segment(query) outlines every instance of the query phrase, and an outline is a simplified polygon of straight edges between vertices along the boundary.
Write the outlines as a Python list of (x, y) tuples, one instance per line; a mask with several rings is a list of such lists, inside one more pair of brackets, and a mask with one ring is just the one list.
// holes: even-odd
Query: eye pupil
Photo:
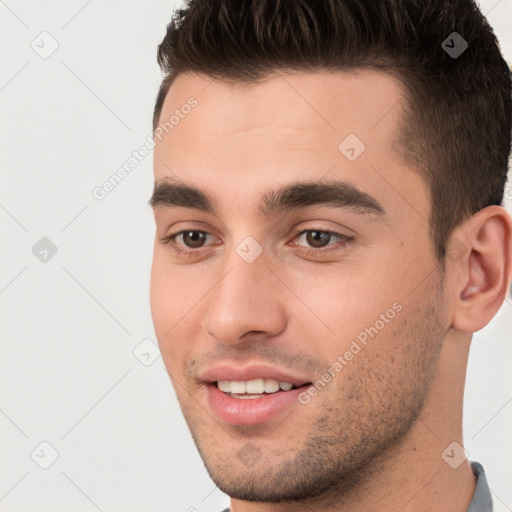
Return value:
[(311, 231), (307, 233), (307, 242), (314, 247), (322, 247), (329, 242), (331, 237), (330, 233), (319, 231)]
[[(194, 248), (201, 247), (204, 241), (205, 236), (205, 232), (199, 231), (189, 231), (183, 233), (183, 240), (188, 247)], [(190, 244), (187, 239), (191, 240)]]

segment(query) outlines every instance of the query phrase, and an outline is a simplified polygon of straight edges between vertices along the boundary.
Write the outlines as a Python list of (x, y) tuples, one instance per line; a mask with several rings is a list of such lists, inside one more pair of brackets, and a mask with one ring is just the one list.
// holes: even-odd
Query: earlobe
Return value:
[(483, 328), (497, 313), (506, 297), (512, 276), (512, 219), (506, 210), (500, 206), (491, 206), (481, 210), (474, 215), (458, 230), (458, 241), (462, 240), (467, 249), (466, 254), (452, 264), (459, 267), (461, 278), (456, 290), (456, 302), (454, 309), (453, 326), (465, 332), (475, 332)]

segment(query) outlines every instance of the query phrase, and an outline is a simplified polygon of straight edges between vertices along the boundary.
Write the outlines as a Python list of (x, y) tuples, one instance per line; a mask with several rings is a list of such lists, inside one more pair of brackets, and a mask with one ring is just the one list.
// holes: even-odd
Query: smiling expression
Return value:
[[(420, 414), (436, 372), (439, 354), (448, 325), (444, 311), (442, 278), (429, 233), (430, 198), (424, 181), (399, 154), (395, 141), (405, 101), (403, 87), (393, 78), (377, 71), (280, 73), (259, 84), (226, 84), (195, 74), (180, 74), (167, 94), (160, 119), (162, 123), (193, 96), (198, 105), (156, 143), (155, 152), (155, 192), (152, 199), (156, 228), (151, 284), (151, 311), (160, 348), (184, 415), (207, 468), (217, 485), (232, 497), (250, 500), (300, 500), (354, 484), (367, 464), (408, 436)], [(298, 398), (316, 388), (306, 405)]]

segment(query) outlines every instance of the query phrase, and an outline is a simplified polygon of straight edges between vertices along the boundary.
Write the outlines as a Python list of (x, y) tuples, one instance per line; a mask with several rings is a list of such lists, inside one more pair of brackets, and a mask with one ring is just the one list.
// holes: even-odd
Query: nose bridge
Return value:
[(257, 247), (254, 240), (244, 240), (224, 259), (220, 278), (213, 288), (208, 296), (208, 307), (201, 323), (205, 332), (223, 343), (237, 343), (246, 332), (253, 331), (262, 332), (269, 336), (276, 335), (284, 328), (285, 320), (283, 305), (280, 299), (281, 295), (277, 286), (276, 280), (268, 266), (268, 261), (262, 251), (261, 246)]

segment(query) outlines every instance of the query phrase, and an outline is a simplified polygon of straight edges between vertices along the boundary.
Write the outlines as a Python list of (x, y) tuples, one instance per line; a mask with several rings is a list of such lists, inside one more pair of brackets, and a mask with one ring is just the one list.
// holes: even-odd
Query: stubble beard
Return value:
[[(236, 456), (240, 446), (249, 441), (257, 447), (259, 438), (252, 435), (256, 429), (241, 427), (234, 430), (233, 443), (222, 445), (216, 442), (214, 432), (219, 426), (200, 411), (191, 411), (185, 402), (181, 403), (183, 413), (208, 473), (219, 488), (230, 497), (245, 501), (279, 503), (318, 503), (327, 506), (343, 495), (353, 490), (381, 469), (382, 462), (405, 437), (415, 423), (421, 412), (432, 383), (436, 376), (439, 355), (446, 332), (443, 290), (439, 282), (434, 288), (422, 294), (428, 300), (408, 305), (409, 313), (397, 317), (371, 343), (380, 342), (378, 347), (368, 347), (356, 356), (328, 386), (308, 405), (297, 405), (298, 412), (287, 417), (278, 428), (288, 428), (297, 441), (290, 455), (283, 454), (283, 446), (272, 450), (261, 449), (261, 458), (249, 468)], [(301, 407), (317, 407), (318, 415), (302, 436), (293, 418), (300, 420)]]

